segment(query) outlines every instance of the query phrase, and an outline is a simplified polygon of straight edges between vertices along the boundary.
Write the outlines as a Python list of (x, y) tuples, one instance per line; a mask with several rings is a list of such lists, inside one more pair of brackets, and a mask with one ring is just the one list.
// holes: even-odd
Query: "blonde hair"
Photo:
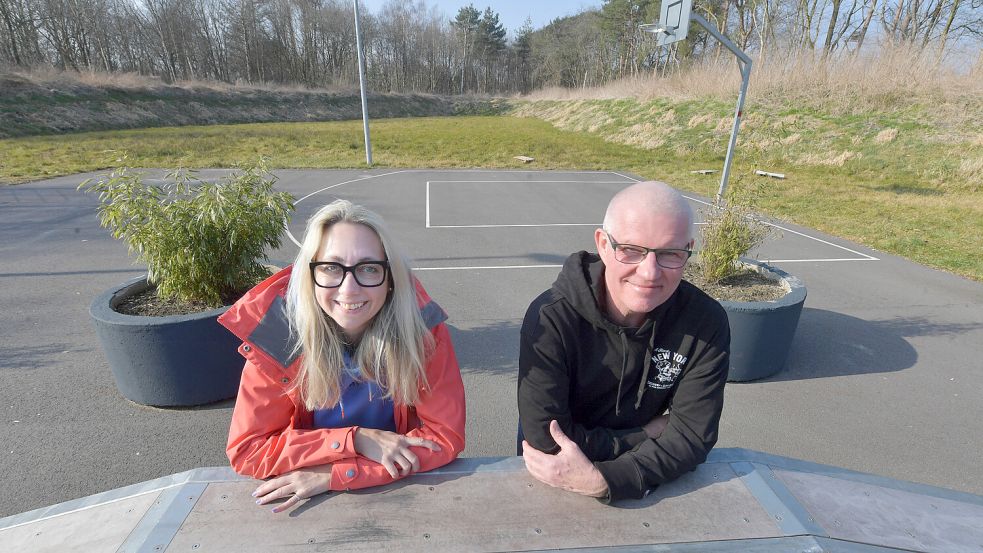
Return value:
[(363, 378), (377, 382), (385, 392), (385, 396), (398, 404), (411, 405), (417, 401), (421, 385), (427, 386), (424, 364), (435, 342), (419, 311), (415, 286), (408, 260), (395, 246), (382, 218), (374, 212), (345, 200), (336, 200), (317, 211), (309, 220), (300, 251), (294, 261), (286, 296), (286, 312), (294, 345), (294, 353), (302, 354), (298, 376), (294, 384), (309, 411), (338, 405), (341, 393), (340, 386), (344, 369), (344, 334), (335, 321), (325, 314), (316, 301), (309, 263), (314, 261), (325, 235), (334, 224), (344, 222), (363, 225), (373, 230), (382, 243), (389, 266), (389, 292), (383, 306), (365, 330), (353, 355), (353, 362), (361, 371)]

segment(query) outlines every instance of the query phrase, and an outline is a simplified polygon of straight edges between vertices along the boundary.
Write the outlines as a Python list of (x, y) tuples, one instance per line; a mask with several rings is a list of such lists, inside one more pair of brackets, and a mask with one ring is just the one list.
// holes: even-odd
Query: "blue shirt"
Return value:
[(332, 408), (317, 409), (313, 413), (313, 428), (335, 428), (356, 426), (396, 432), (396, 426), (394, 418), (394, 403), (391, 398), (384, 398), (385, 393), (375, 381), (364, 381), (348, 350), (344, 352), (345, 367), (342, 375), (341, 396), (338, 405)]

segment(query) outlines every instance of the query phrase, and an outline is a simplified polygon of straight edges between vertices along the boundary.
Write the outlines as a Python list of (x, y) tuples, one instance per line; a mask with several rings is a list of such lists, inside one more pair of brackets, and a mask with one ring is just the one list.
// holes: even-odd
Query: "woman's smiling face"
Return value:
[[(358, 284), (353, 274), (349, 273), (344, 276), (341, 286), (334, 288), (324, 288), (315, 286), (315, 296), (318, 304), (324, 312), (339, 325), (349, 342), (357, 342), (385, 303), (389, 288), (388, 280), (376, 287), (365, 287)], [(361, 262), (370, 261), (386, 261), (386, 255), (380, 239), (372, 229), (365, 225), (340, 222), (331, 226), (325, 234), (314, 261), (323, 262), (335, 262), (349, 267)]]

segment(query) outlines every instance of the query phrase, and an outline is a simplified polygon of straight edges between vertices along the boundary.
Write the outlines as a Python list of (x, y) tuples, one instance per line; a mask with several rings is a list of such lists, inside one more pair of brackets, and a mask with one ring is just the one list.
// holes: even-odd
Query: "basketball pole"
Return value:
[[(716, 198), (718, 204), (722, 203), (728, 183), (732, 161), (741, 119), (752, 66), (752, 60), (729, 39), (721, 33), (701, 16), (691, 10), (689, 2), (678, 0), (670, 4), (669, 8), (682, 6), (682, 14), (688, 13), (688, 21), (695, 21), (734, 54), (738, 59), (742, 76), (742, 83), (738, 98), (731, 135), (729, 142), (721, 181)], [(685, 38), (687, 25), (669, 26), (667, 7), (663, 5), (662, 12), (664, 21), (657, 24), (640, 24), (641, 31), (657, 34), (660, 46), (668, 44)], [(677, 10), (677, 22), (681, 13)]]
[(725, 46), (737, 57), (741, 65), (742, 83), (737, 102), (732, 130), (726, 155), (722, 178), (716, 198), (718, 204), (722, 202), (725, 194), (729, 178), (730, 170), (745, 99), (749, 81), (752, 64), (752, 60), (739, 48), (735, 44), (697, 13), (690, 11), (690, 20), (696, 22)]

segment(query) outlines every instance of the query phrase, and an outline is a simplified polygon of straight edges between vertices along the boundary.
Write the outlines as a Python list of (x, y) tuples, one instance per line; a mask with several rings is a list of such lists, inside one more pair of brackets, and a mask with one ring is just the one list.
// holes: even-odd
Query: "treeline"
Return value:
[[(347, 0), (0, 0), (0, 67), (31, 69), (51, 67), (75, 71), (133, 72), (166, 80), (210, 80), (246, 84), (287, 84), (314, 87), (348, 87), (358, 83), (352, 2)], [(652, 71), (668, 71), (719, 53), (719, 45), (696, 25), (685, 42), (659, 49), (652, 36), (639, 31), (639, 24), (658, 21), (659, 0), (606, 0), (601, 8), (555, 20), (540, 30), (527, 23), (509, 34), (494, 9), (468, 6), (449, 17), (424, 1), (389, 0), (376, 14), (361, 10), (367, 71), (372, 89), (379, 92), (478, 93), (522, 93), (545, 86), (588, 87)], [(744, 49), (763, 57), (804, 50), (822, 57), (851, 54), (877, 43), (903, 43), (937, 51), (940, 59), (956, 41), (978, 45), (983, 37), (983, 1), (974, 0), (696, 0), (693, 7)]]

